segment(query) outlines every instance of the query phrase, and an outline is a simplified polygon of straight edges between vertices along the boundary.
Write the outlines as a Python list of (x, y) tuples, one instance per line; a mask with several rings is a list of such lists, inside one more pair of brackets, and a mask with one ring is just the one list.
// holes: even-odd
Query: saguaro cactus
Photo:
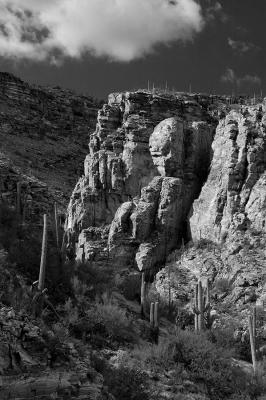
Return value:
[(159, 322), (158, 317), (159, 303), (157, 302), (153, 303), (151, 303), (150, 308), (150, 329), (152, 342), (158, 344), (159, 330)]
[(16, 210), (19, 217), (20, 217), (21, 213), (21, 182), (17, 182), (17, 186), (16, 201)]
[(159, 328), (158, 314), (159, 308), (159, 302), (155, 302), (154, 311), (154, 328), (157, 329)]
[(201, 281), (199, 281), (198, 284), (198, 312), (199, 310), (198, 319), (198, 323), (199, 331), (203, 330), (204, 328), (204, 312), (203, 295), (203, 290)]
[(153, 328), (154, 326), (154, 308), (155, 304), (153, 303), (151, 303), (150, 306), (150, 327)]
[(145, 276), (144, 272), (142, 272), (141, 277), (141, 316), (144, 317), (145, 303), (145, 295), (146, 287)]
[(195, 331), (198, 331), (199, 330), (198, 317), (198, 312), (197, 314), (198, 308), (198, 284), (196, 284), (195, 287), (195, 292), (194, 309), (194, 315), (195, 327)]
[(206, 307), (209, 303), (210, 305), (210, 283), (209, 279), (207, 279), (206, 286)]
[(210, 310), (211, 312), (210, 299), (210, 283), (207, 278), (206, 287), (204, 291), (201, 281), (198, 282), (195, 287), (194, 301), (193, 308), (195, 324), (195, 331), (200, 331), (206, 328), (211, 328), (214, 319), (211, 315)]
[(254, 330), (255, 332), (254, 325), (254, 320), (252, 316), (250, 314), (248, 320), (249, 328), (250, 342), (252, 359), (254, 376), (257, 372), (257, 368), (256, 351), (255, 341)]
[(58, 216), (57, 203), (54, 203), (54, 215), (55, 227), (56, 241), (58, 252), (60, 249), (59, 241), (59, 237), (58, 220)]
[(44, 287), (45, 277), (46, 261), (47, 255), (47, 216), (48, 215), (44, 214), (43, 219), (44, 223), (43, 228), (42, 249), (40, 267), (39, 274), (38, 289), (41, 291), (43, 291)]
[(253, 323), (253, 334), (254, 338), (256, 338), (256, 334), (257, 318), (257, 312), (256, 307), (257, 306), (253, 307), (253, 313), (252, 317)]

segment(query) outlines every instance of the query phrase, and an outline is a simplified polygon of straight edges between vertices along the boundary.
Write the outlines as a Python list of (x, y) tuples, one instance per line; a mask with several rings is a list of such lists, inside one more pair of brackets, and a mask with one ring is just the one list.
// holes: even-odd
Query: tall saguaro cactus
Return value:
[(56, 241), (58, 252), (60, 249), (59, 240), (59, 236), (58, 219), (58, 213), (57, 204), (55, 201), (54, 206), (54, 215), (55, 227)]
[(194, 313), (195, 327), (195, 331), (198, 331), (199, 330), (198, 317), (198, 312), (197, 314), (198, 306), (198, 284), (196, 284), (195, 287), (195, 296)]
[(158, 318), (159, 306), (159, 302), (155, 302), (154, 311), (154, 327), (155, 329), (159, 329), (159, 322)]
[(48, 215), (44, 214), (43, 219), (44, 224), (43, 225), (43, 230), (42, 247), (41, 258), (39, 274), (38, 288), (41, 292), (42, 291), (44, 290), (45, 274), (46, 267), (47, 251), (47, 216)]
[(16, 201), (16, 208), (17, 214), (20, 218), (21, 212), (21, 182), (17, 182), (17, 186)]
[(255, 341), (254, 330), (255, 332), (254, 325), (255, 322), (252, 315), (249, 315), (248, 321), (249, 327), (250, 342), (252, 359), (253, 369), (254, 374), (255, 376), (257, 372), (257, 368), (256, 351)]
[(199, 331), (202, 331), (204, 328), (204, 313), (203, 296), (203, 290), (201, 281), (199, 281), (198, 286), (198, 312), (199, 310), (198, 319), (198, 327)]
[(154, 308), (155, 304), (153, 303), (151, 303), (150, 306), (150, 327), (153, 328), (154, 326)]
[(257, 306), (253, 307), (253, 317), (252, 315), (253, 323), (253, 334), (254, 338), (256, 338), (256, 334), (257, 318), (257, 312), (256, 307)]
[(144, 317), (145, 303), (145, 293), (146, 289), (145, 274), (146, 273), (142, 272), (141, 277), (141, 316)]
[(150, 306), (150, 326), (151, 338), (154, 343), (158, 344), (159, 330), (159, 323), (158, 316), (159, 306), (159, 302), (152, 302)]
[(207, 328), (211, 328), (213, 322), (215, 317), (211, 316), (210, 295), (210, 283), (208, 278), (206, 284), (206, 288), (203, 288), (201, 280), (195, 286), (194, 301), (193, 308), (195, 324), (195, 331), (201, 331)]

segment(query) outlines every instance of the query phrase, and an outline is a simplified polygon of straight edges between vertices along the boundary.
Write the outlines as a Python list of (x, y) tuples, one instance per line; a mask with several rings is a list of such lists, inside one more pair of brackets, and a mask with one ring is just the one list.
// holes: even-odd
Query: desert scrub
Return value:
[(212, 241), (206, 238), (202, 238), (198, 240), (196, 240), (193, 242), (195, 249), (204, 249), (211, 250), (218, 247), (217, 246), (213, 241)]
[(215, 288), (214, 288), (218, 293), (222, 294), (226, 294), (230, 292), (231, 292), (232, 288), (232, 284), (229, 279), (225, 278), (219, 278), (221, 279), (217, 279), (215, 283)]
[(116, 368), (108, 369), (104, 374), (104, 384), (108, 387), (108, 391), (114, 396), (116, 400), (148, 400), (150, 399), (148, 391), (148, 382), (146, 373), (142, 370), (121, 365)]
[(128, 315), (126, 311), (117, 305), (115, 301), (111, 298), (106, 297), (102, 299), (102, 302), (98, 301), (95, 303), (94, 307), (89, 310), (86, 314), (86, 318), (88, 325), (89, 332), (92, 334), (99, 332), (102, 332), (109, 340), (114, 341), (121, 343), (126, 342), (135, 342), (137, 337), (135, 329), (133, 323), (133, 319)]
[(175, 348), (173, 344), (175, 341), (175, 336), (169, 336), (169, 337), (161, 339), (157, 345), (151, 344), (144, 344), (140, 346), (135, 347), (131, 353), (132, 357), (136, 362), (140, 368), (145, 369), (157, 370), (161, 371), (163, 369), (167, 370), (167, 369), (175, 367), (174, 356), (175, 352)]
[(86, 301), (87, 310), (84, 310), (84, 303), (80, 308), (80, 304), (76, 305), (70, 298), (65, 304), (66, 305), (60, 307), (60, 310), (64, 312), (64, 323), (69, 329), (70, 333), (74, 335), (77, 338), (86, 341), (102, 343), (107, 345), (116, 342), (121, 344), (124, 343), (137, 342), (137, 334), (133, 323), (133, 319), (127, 314), (126, 310), (121, 308), (113, 299), (106, 295), (105, 295), (92, 302)]
[(179, 330), (176, 336), (169, 336), (168, 338), (161, 340), (158, 346), (150, 346), (146, 345), (134, 349), (131, 354), (133, 359), (137, 361), (140, 368), (155, 371), (170, 370), (175, 370), (181, 381), (178, 383), (182, 384), (182, 378), (183, 372), (187, 374), (190, 380), (194, 382), (205, 386), (210, 400), (228, 399), (232, 398), (247, 399), (254, 399), (254, 396), (263, 393), (263, 387), (261, 383), (254, 381), (252, 377), (248, 376), (238, 367), (233, 365), (232, 360), (233, 353), (229, 350), (211, 342), (208, 338), (208, 333), (195, 334), (195, 332)]
[(205, 383), (210, 399), (215, 400), (229, 398), (234, 395), (251, 396), (256, 392), (260, 392), (260, 388), (253, 382), (251, 377), (247, 376), (240, 368), (233, 366), (232, 361), (232, 355), (231, 351), (218, 346), (208, 340), (206, 334), (197, 334), (187, 331), (179, 331), (174, 343), (175, 349), (174, 359), (178, 364), (182, 364), (194, 382), (200, 382)]
[(73, 268), (74, 273), (71, 278), (72, 288), (74, 295), (79, 296), (82, 292), (83, 289), (85, 295), (90, 298), (95, 300), (95, 297), (102, 294), (107, 291), (111, 289), (113, 285), (112, 278), (112, 272), (110, 268), (97, 268), (93, 266), (90, 262), (86, 261), (84, 262), (78, 262), (74, 263)]

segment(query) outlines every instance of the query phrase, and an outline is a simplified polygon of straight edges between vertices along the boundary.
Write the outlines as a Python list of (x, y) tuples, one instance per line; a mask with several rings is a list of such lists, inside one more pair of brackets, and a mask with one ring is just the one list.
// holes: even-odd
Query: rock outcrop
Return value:
[(261, 110), (254, 108), (242, 113), (230, 112), (225, 119), (221, 121), (218, 127), (213, 145), (213, 160), (208, 180), (203, 188), (199, 199), (195, 202), (193, 207), (194, 211), (191, 220), (191, 227), (195, 238), (205, 238), (216, 241), (231, 241), (231, 235), (236, 236), (238, 231), (241, 235), (250, 228), (261, 232), (265, 232), (266, 218), (266, 188), (265, 184), (266, 156), (266, 118)]
[(85, 160), (84, 176), (78, 182), (70, 200), (66, 227), (72, 256), (76, 255), (78, 259), (86, 259), (96, 262), (111, 262), (114, 267), (137, 267), (141, 270), (153, 270), (163, 262), (170, 251), (178, 246), (183, 237), (186, 241), (189, 237), (187, 218), (193, 201), (199, 195), (202, 185), (206, 179), (211, 158), (211, 145), (217, 122), (209, 108), (214, 99), (197, 96), (176, 96), (158, 95), (142, 92), (129, 92), (122, 94), (113, 94), (109, 96), (109, 101), (99, 113), (96, 131), (90, 138), (89, 147), (90, 151)]
[[(229, 112), (219, 123), (212, 146), (213, 156), (207, 180), (202, 189), (199, 197), (194, 201), (191, 213), (190, 224), (190, 229), (194, 245), (185, 249), (184, 254), (175, 261), (173, 256), (166, 269), (160, 272), (157, 277), (156, 286), (161, 295), (167, 299), (168, 295), (167, 278), (171, 270), (172, 282), (172, 294), (174, 300), (180, 300), (184, 293), (193, 293), (193, 284), (200, 278), (209, 278), (214, 289), (213, 293), (221, 297), (221, 301), (227, 312), (238, 313), (239, 318), (243, 312), (247, 323), (247, 308), (256, 304), (262, 305), (266, 298), (265, 272), (266, 258), (266, 111), (265, 104), (259, 104), (252, 107), (245, 107), (241, 110)], [(180, 281), (179, 276), (186, 276)]]
[(193, 215), (190, 221), (192, 234), (195, 240), (204, 239), (219, 244), (222, 249), (222, 256), (224, 267), (222, 272), (235, 286), (234, 294), (239, 292), (245, 279), (245, 289), (251, 285), (258, 295), (266, 294), (265, 277), (266, 254), (265, 250), (266, 240), (266, 125), (265, 106), (259, 105), (247, 109), (242, 113), (232, 112), (219, 124), (213, 144), (213, 158), (209, 177), (201, 192), (199, 199), (193, 205)]

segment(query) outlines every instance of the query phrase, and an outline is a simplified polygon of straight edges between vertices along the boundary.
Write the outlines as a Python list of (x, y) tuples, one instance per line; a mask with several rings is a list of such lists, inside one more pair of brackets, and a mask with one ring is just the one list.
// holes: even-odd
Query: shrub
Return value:
[(137, 337), (132, 318), (128, 316), (126, 311), (118, 306), (112, 299), (107, 296), (103, 296), (94, 303), (92, 304), (86, 301), (86, 307), (90, 308), (85, 311), (85, 307), (79, 307), (78, 309), (70, 298), (64, 305), (58, 308), (65, 313), (64, 321), (73, 335), (80, 339), (89, 340), (95, 342), (100, 346), (112, 342), (124, 343), (135, 342)]
[(104, 375), (104, 382), (108, 387), (108, 391), (114, 396), (116, 400), (149, 400), (147, 377), (145, 373), (139, 369), (131, 368), (124, 366), (119, 366), (118, 368), (114, 368), (107, 371)]
[(121, 278), (121, 281), (117, 286), (126, 299), (132, 301), (136, 300), (140, 302), (141, 288), (141, 276), (138, 272), (137, 274), (130, 274), (126, 276)]
[(136, 333), (133, 324), (132, 318), (129, 317), (124, 309), (120, 308), (112, 299), (104, 299), (102, 303), (97, 301), (95, 305), (91, 310), (89, 310), (86, 315), (87, 325), (88, 331), (92, 334), (99, 332), (101, 332), (112, 341), (125, 342), (132, 342), (136, 341)]
[(86, 291), (86, 295), (93, 299), (98, 295), (103, 293), (107, 290), (112, 286), (112, 270), (109, 268), (98, 268), (92, 265), (90, 262), (86, 261), (87, 262), (77, 262), (73, 267), (74, 274), (72, 278), (72, 287), (74, 294), (82, 294), (79, 292), (83, 290), (84, 295)]
[(234, 393), (247, 393), (248, 389), (247, 385), (248, 381), (246, 374), (238, 368), (232, 366), (232, 360), (231, 362), (232, 353), (228, 350), (217, 346), (208, 340), (206, 334), (196, 334), (186, 331), (179, 331), (174, 345), (175, 349), (174, 359), (177, 363), (181, 363), (190, 374), (192, 379), (197, 382), (202, 382), (206, 385), (210, 399), (216, 399), (214, 400), (227, 398)]
[(244, 341), (242, 337), (240, 338), (235, 337), (235, 331), (238, 329), (231, 319), (230, 320), (231, 325), (221, 327), (213, 329), (210, 333), (210, 340), (217, 346), (231, 351), (233, 357), (249, 362), (251, 362), (251, 356), (250, 343), (248, 337)]
[(142, 368), (150, 367), (152, 369), (157, 369), (161, 370), (163, 369), (167, 370), (170, 366), (174, 367), (174, 353), (175, 349), (173, 345), (175, 339), (174, 335), (159, 341), (158, 345), (145, 344), (136, 348), (132, 351), (132, 355), (139, 363)]
[(231, 350), (211, 342), (208, 338), (208, 333), (196, 334), (192, 331), (177, 331), (177, 336), (170, 336), (166, 339), (160, 341), (158, 346), (143, 346), (133, 350), (132, 354), (139, 363), (142, 368), (146, 368), (154, 370), (171, 369), (175, 369), (180, 378), (182, 375), (182, 370), (185, 370), (191, 380), (197, 383), (205, 385), (210, 399), (215, 400), (228, 398), (249, 399), (256, 395), (263, 393), (263, 386), (261, 382), (254, 381), (252, 377), (247, 376), (239, 367), (233, 365), (232, 360), (232, 354)]
[(217, 292), (221, 293), (221, 294), (230, 292), (232, 288), (232, 285), (229, 279), (225, 278), (219, 278), (221, 279), (217, 279), (215, 283), (215, 288)]
[(194, 245), (196, 249), (206, 249), (210, 250), (216, 247), (216, 244), (212, 241), (206, 238), (201, 238), (198, 240), (194, 241)]

